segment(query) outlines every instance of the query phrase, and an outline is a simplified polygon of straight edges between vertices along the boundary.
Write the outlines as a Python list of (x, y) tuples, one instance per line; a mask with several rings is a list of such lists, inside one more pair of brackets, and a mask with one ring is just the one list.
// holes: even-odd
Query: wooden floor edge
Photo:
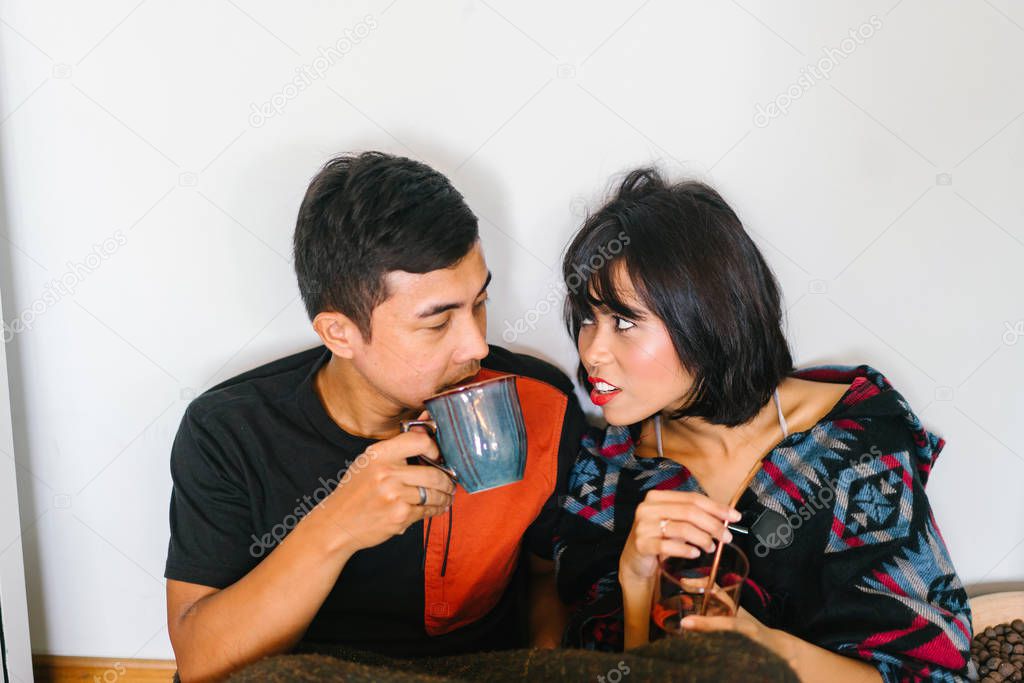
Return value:
[(38, 683), (62, 683), (79, 682), (102, 683), (131, 683), (135, 681), (172, 681), (176, 669), (175, 662), (171, 660), (87, 657), (46, 655), (33, 655), (34, 680)]

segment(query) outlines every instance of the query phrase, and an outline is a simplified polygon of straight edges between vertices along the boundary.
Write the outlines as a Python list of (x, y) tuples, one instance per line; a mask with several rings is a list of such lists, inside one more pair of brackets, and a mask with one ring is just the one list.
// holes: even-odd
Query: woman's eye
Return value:
[(484, 298), (475, 304), (475, 308), (479, 309), (483, 307), (489, 302), (489, 298)]
[(450, 320), (451, 319), (447, 320), (443, 323), (439, 325), (430, 327), (428, 329), (436, 331), (441, 331), (445, 329), (448, 325), (450, 321)]
[(635, 327), (635, 323), (623, 318), (616, 316), (615, 319), (616, 326), (616, 330), (622, 331), (630, 329)]

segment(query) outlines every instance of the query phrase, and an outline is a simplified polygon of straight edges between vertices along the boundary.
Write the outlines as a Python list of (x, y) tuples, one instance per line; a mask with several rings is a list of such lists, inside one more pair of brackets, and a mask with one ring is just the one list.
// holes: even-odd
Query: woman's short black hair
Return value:
[[(602, 304), (615, 313), (634, 320), (638, 315), (614, 288), (614, 265), (621, 263), (643, 305), (665, 323), (683, 367), (693, 376), (694, 384), (674, 418), (688, 416), (701, 417), (714, 424), (736, 426), (750, 421), (768, 401), (781, 380), (794, 369), (783, 328), (779, 286), (763, 257), (736, 215), (715, 189), (695, 180), (669, 184), (655, 168), (641, 168), (628, 173), (612, 198), (586, 221), (571, 243), (563, 260), (563, 275), (568, 293), (565, 310), (566, 324), (574, 340), (578, 340), (582, 319), (592, 316), (595, 306)], [(586, 371), (581, 362), (579, 369), (580, 382), (586, 383)]]
[(310, 320), (323, 311), (339, 311), (354, 321), (365, 338), (370, 339), (370, 320), (373, 309), (387, 298), (384, 275), (393, 270), (424, 273), (452, 266), (463, 258), (478, 240), (478, 220), (446, 176), (418, 161), (373, 151), (355, 155), (342, 155), (330, 160), (310, 183), (299, 210), (293, 242), (294, 264), (300, 291)]

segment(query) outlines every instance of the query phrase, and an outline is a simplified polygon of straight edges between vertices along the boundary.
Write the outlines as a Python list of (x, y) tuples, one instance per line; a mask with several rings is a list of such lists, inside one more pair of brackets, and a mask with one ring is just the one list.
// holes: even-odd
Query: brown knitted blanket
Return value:
[(491, 683), (521, 683), (525, 681), (594, 681), (598, 683), (635, 683), (650, 681), (680, 683), (719, 683), (725, 681), (756, 681), (768, 683), (798, 683), (796, 675), (779, 657), (739, 634), (723, 632), (703, 634), (689, 634), (685, 637), (661, 640), (625, 653), (613, 653), (566, 649), (560, 650), (516, 650), (411, 660), (393, 659), (370, 653), (357, 652), (334, 646), (313, 648), (317, 653), (278, 655), (254, 663), (234, 674), (229, 680), (240, 683), (275, 683), (317, 681), (344, 683), (446, 683), (480, 681)]

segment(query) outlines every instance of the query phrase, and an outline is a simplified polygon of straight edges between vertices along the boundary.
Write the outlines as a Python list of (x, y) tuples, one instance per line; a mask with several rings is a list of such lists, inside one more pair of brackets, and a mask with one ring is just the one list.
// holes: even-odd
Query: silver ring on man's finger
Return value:
[(669, 520), (667, 519), (661, 519), (659, 523), (659, 527), (661, 536), (664, 537), (666, 536), (666, 530)]
[(427, 493), (426, 489), (422, 486), (417, 486), (419, 494), (419, 501), (418, 505), (422, 506), (426, 505), (427, 499)]

